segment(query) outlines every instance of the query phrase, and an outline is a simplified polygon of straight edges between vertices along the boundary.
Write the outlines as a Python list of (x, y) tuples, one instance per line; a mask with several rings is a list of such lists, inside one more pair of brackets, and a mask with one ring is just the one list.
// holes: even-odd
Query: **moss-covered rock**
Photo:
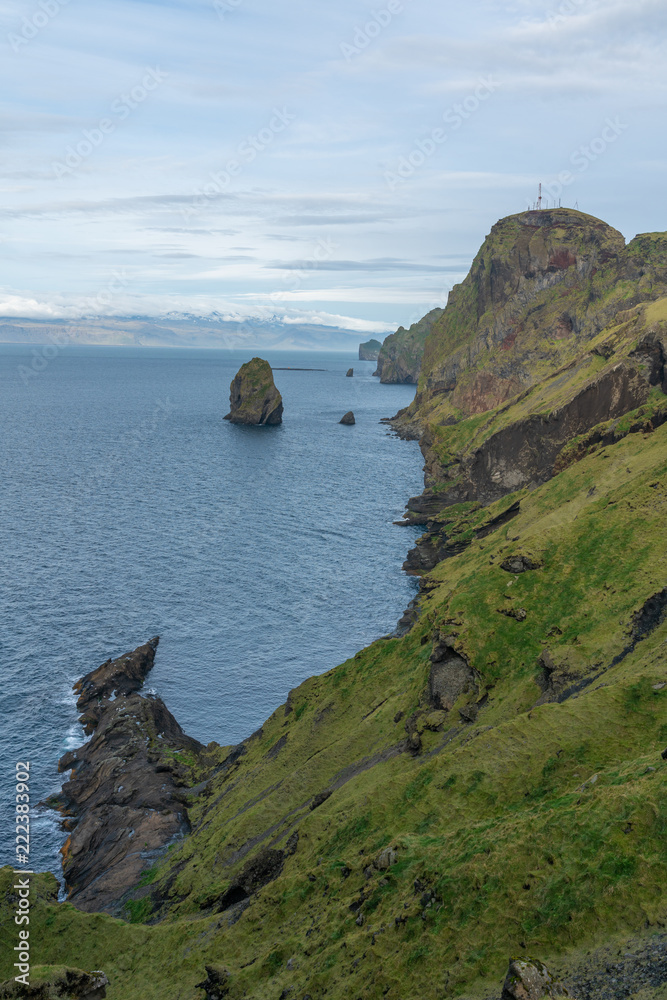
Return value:
[(230, 413), (224, 418), (234, 423), (256, 425), (276, 425), (282, 423), (283, 407), (282, 398), (274, 383), (273, 373), (267, 361), (256, 357), (243, 365), (230, 385)]

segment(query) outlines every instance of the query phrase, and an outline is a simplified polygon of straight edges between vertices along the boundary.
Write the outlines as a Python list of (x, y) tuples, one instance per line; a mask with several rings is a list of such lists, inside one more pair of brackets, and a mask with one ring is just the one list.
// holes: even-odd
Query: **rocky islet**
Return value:
[(232, 423), (259, 426), (274, 426), (282, 423), (283, 409), (282, 396), (276, 387), (271, 367), (266, 360), (256, 357), (242, 366), (230, 385), (230, 411), (224, 418)]

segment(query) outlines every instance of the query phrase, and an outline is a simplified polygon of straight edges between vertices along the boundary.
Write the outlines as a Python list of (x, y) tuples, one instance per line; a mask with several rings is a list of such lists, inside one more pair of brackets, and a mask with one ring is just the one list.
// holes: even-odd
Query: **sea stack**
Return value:
[(346, 377), (353, 377), (354, 373), (353, 367), (347, 370)]
[(359, 345), (359, 360), (377, 361), (382, 346), (381, 342), (375, 339), (372, 339)]
[(353, 411), (348, 411), (342, 418), (339, 423), (345, 425), (353, 425), (356, 423), (355, 418)]
[(224, 419), (229, 420), (233, 423), (253, 425), (276, 425), (282, 422), (283, 407), (282, 398), (274, 383), (273, 373), (268, 361), (255, 357), (241, 367), (230, 386), (230, 401), (231, 409)]

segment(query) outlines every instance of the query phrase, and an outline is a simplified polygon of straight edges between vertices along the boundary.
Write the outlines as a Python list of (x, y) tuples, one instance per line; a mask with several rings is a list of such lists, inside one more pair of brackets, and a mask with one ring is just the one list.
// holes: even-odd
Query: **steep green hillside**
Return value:
[[(430, 490), (410, 503), (411, 516), (427, 528), (409, 563), (423, 578), (410, 630), (379, 640), (336, 669), (304, 682), (254, 735), (237, 748), (211, 747), (181, 762), (190, 784), (183, 792), (193, 830), (148, 870), (126, 904), (126, 922), (54, 902), (45, 878), (32, 916), (39, 963), (105, 970), (111, 1000), (193, 1000), (197, 997), (394, 1000), (499, 997), (508, 955), (533, 956), (570, 970), (592, 949), (635, 933), (650, 941), (667, 923), (667, 663), (667, 384), (665, 378), (667, 299), (661, 283), (667, 236), (639, 236), (625, 251), (620, 235), (594, 220), (553, 213), (562, 234), (540, 220), (524, 234), (520, 216), (500, 223), (428, 340), (428, 361), (416, 406), (397, 423), (422, 430)], [(503, 356), (522, 385), (518, 392), (462, 410), (460, 401), (485, 365), (499, 379), (497, 339), (508, 315), (523, 316), (523, 327)], [(549, 339), (548, 317), (568, 312), (573, 324), (568, 337)], [(625, 993), (587, 992), (579, 997), (664, 997), (659, 988), (628, 988)], [(2, 896), (11, 907), (11, 874), (5, 870)], [(12, 944), (13, 927), (2, 923), (3, 943)], [(5, 948), (0, 976), (12, 973)], [(442, 390), (442, 371), (456, 380)], [(547, 269), (536, 277), (538, 257)]]

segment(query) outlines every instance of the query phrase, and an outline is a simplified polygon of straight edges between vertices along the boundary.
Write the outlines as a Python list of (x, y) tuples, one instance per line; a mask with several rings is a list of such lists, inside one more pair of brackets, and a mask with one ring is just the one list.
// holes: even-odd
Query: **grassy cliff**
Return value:
[[(629, 245), (597, 220), (571, 219), (574, 234), (544, 212), (540, 232), (522, 233), (520, 221), (505, 219), (471, 271), (485, 280), (467, 279), (430, 336), (418, 401), (408, 420), (420, 423), (431, 485), (422, 546), (422, 591), (416, 621), (406, 635), (379, 640), (339, 667), (300, 685), (254, 735), (237, 748), (211, 747), (186, 762), (191, 834), (171, 847), (130, 896), (123, 921), (56, 903), (43, 876), (32, 918), (39, 963), (105, 970), (111, 1000), (191, 1000), (210, 997), (436, 1000), (449, 996), (498, 997), (508, 955), (534, 955), (568, 972), (592, 950), (637, 934), (654, 941), (667, 921), (667, 761), (667, 599), (664, 530), (667, 513), (666, 298), (661, 284), (667, 237), (650, 233)], [(496, 343), (508, 315), (524, 316), (524, 326), (504, 354), (522, 384), (514, 395), (463, 409), (454, 393), (487, 366), (498, 378)], [(566, 313), (573, 323), (569, 336), (549, 341), (550, 317)], [(585, 996), (665, 997), (659, 990), (613, 992)], [(6, 870), (0, 894), (11, 907), (11, 876)], [(3, 943), (12, 943), (13, 927), (3, 922)], [(556, 268), (539, 278), (537, 260)]]

